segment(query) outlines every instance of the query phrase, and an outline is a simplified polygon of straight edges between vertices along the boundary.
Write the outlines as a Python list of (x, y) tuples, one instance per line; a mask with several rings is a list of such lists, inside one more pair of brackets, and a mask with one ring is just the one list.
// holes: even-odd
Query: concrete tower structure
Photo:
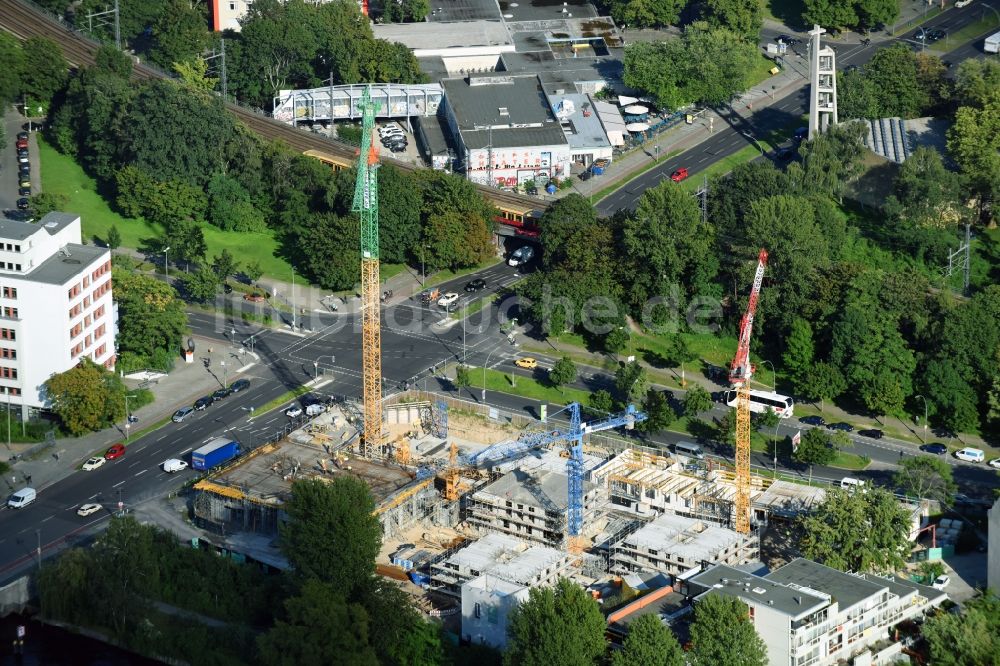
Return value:
[(811, 141), (818, 133), (826, 131), (832, 124), (838, 124), (836, 80), (836, 52), (828, 46), (821, 46), (820, 35), (827, 31), (815, 24), (810, 33), (810, 99), (808, 137)]

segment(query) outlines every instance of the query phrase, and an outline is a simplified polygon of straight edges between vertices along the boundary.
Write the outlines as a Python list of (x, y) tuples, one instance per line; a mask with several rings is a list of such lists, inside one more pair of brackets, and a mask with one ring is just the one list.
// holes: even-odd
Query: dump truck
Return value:
[(998, 32), (986, 38), (984, 44), (984, 51), (987, 53), (996, 53), (1000, 52), (1000, 32)]
[(232, 459), (239, 455), (241, 451), (240, 443), (236, 440), (226, 437), (218, 437), (192, 452), (192, 468), (198, 470), (207, 470)]

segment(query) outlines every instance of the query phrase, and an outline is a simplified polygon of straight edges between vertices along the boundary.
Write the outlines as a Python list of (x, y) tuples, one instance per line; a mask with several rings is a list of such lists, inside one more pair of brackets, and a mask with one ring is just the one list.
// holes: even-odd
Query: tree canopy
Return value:
[(612, 652), (611, 666), (684, 666), (686, 662), (681, 647), (672, 633), (663, 623), (657, 614), (644, 614), (629, 624), (628, 632), (621, 650)]
[(707, 594), (695, 604), (695, 618), (691, 625), (692, 661), (696, 666), (764, 666), (768, 663), (766, 647), (750, 620), (747, 605), (737, 598), (716, 594)]
[(74, 436), (99, 430), (120, 420), (124, 416), (126, 388), (117, 375), (85, 357), (75, 366), (69, 370), (52, 376), (44, 384), (45, 392), (51, 402), (51, 408), (67, 431)]
[(508, 616), (508, 643), (503, 663), (508, 666), (581, 666), (598, 664), (605, 653), (605, 620), (597, 604), (578, 584), (561, 577), (554, 587), (532, 587), (529, 592), (529, 598), (516, 607)]

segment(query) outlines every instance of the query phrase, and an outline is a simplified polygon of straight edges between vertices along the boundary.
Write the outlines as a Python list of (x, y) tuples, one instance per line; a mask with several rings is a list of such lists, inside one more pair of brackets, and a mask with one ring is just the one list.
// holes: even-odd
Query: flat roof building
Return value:
[(569, 175), (571, 156), (570, 146), (545, 96), (537, 76), (492, 74), (446, 79), (441, 82), (445, 92), (442, 117), (454, 139), (462, 169), (470, 180), (482, 184), (501, 187), (512, 187), (530, 181), (546, 182), (551, 178), (564, 178)]
[(803, 664), (825, 666), (845, 662), (864, 652), (875, 643), (890, 638), (890, 629), (900, 622), (917, 616), (947, 599), (943, 592), (898, 578), (845, 573), (806, 559), (798, 558), (768, 574), (759, 576), (724, 565), (717, 565), (676, 584), (678, 591), (694, 598), (695, 604), (706, 595), (715, 594), (737, 598), (748, 605), (751, 621), (767, 648), (769, 664), (795, 666)]
[(115, 364), (115, 340), (117, 333), (117, 317), (112, 295), (110, 250), (82, 244), (80, 216), (51, 211), (36, 224), (0, 218), (0, 391), (11, 405), (20, 405), (23, 419), (51, 403), (43, 385), (51, 376), (72, 369), (85, 357), (112, 370)]

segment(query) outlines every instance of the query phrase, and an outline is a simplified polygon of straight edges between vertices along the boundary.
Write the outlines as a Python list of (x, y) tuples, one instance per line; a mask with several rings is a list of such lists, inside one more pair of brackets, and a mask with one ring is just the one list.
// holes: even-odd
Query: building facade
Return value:
[(112, 370), (115, 364), (116, 310), (112, 301), (111, 260), (110, 250), (82, 244), (80, 216), (62, 213), (49, 213), (37, 224), (0, 219), (0, 380), (0, 393), (12, 405), (20, 405), (23, 419), (50, 403), (43, 389), (45, 381), (54, 374), (65, 372), (87, 358)]
[(892, 627), (902, 621), (916, 617), (947, 599), (943, 592), (896, 577), (848, 574), (800, 557), (763, 576), (754, 575), (729, 566), (717, 565), (676, 584), (679, 592), (694, 598), (696, 604), (704, 595), (718, 594), (737, 598), (747, 604), (751, 621), (767, 648), (769, 664), (773, 666), (825, 666), (842, 663), (867, 652), (872, 645), (889, 638)]

